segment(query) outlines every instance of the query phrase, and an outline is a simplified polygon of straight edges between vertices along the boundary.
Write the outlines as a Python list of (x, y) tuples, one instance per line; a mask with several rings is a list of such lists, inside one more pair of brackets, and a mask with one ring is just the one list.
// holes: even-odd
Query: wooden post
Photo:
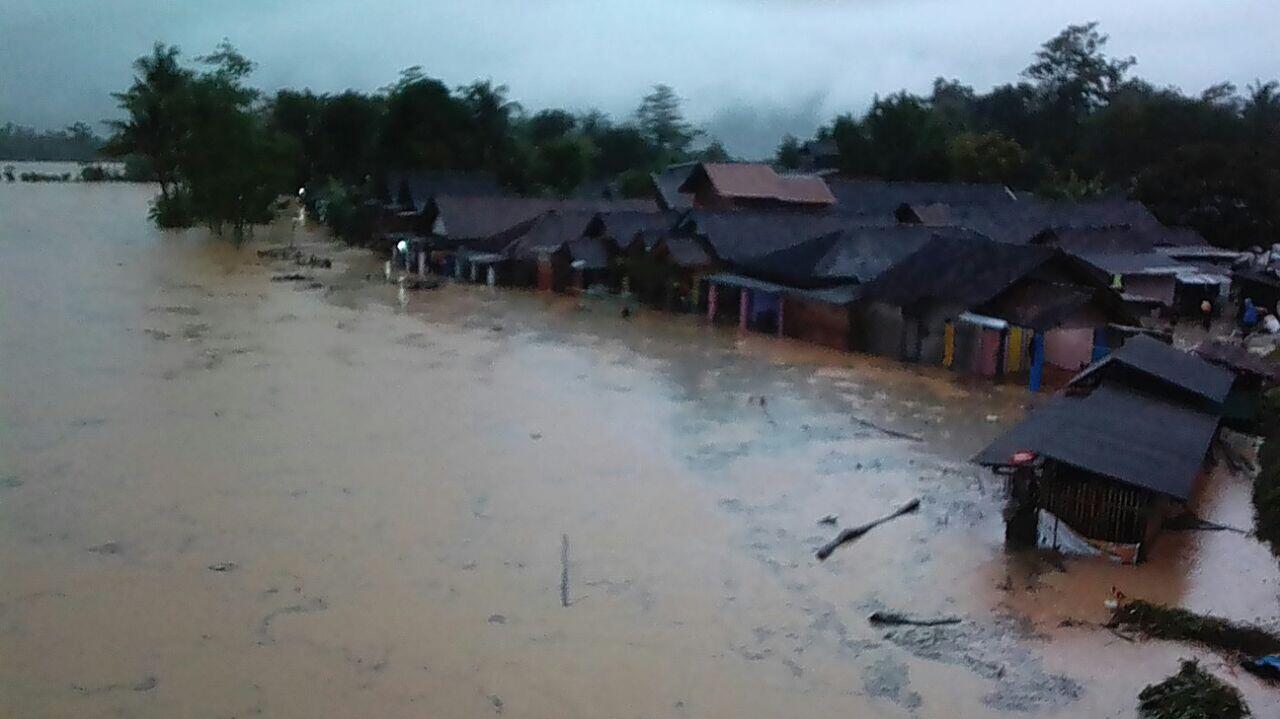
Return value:
[(717, 311), (718, 287), (717, 283), (711, 282), (708, 289), (708, 309), (707, 318), (709, 322), (714, 323)]
[(739, 325), (739, 329), (745, 331), (748, 326), (748, 316), (750, 305), (750, 291), (742, 287), (740, 291), (739, 312), (740, 310)]
[(779, 294), (777, 301), (776, 328), (777, 337), (781, 338), (784, 337), (784, 310), (785, 298)]
[(947, 322), (944, 326), (943, 367), (951, 368), (954, 362), (955, 334), (955, 325), (951, 322)]
[(1029, 384), (1028, 387), (1031, 392), (1039, 392), (1041, 388), (1045, 350), (1045, 341), (1043, 333), (1036, 331), (1033, 335), (1031, 341), (1031, 360)]

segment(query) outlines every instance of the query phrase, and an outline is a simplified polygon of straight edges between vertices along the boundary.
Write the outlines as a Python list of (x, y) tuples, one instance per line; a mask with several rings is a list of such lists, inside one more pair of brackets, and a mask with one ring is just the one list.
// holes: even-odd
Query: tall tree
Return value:
[(643, 99), (636, 113), (637, 122), (650, 141), (670, 159), (683, 158), (687, 153), (691, 143), (701, 133), (684, 119), (681, 109), (681, 100), (672, 87), (664, 84), (658, 84)]
[(140, 155), (148, 158), (160, 187), (161, 196), (167, 200), (177, 179), (179, 158), (185, 131), (185, 121), (189, 116), (189, 95), (192, 72), (179, 64), (179, 48), (157, 42), (150, 55), (139, 58), (133, 64), (135, 75), (130, 89), (113, 95), (127, 116), (126, 120), (109, 121), (109, 125), (115, 132), (103, 151), (110, 156)]
[(780, 166), (787, 169), (798, 169), (801, 163), (801, 145), (799, 139), (791, 134), (785, 134), (775, 152), (775, 162)]

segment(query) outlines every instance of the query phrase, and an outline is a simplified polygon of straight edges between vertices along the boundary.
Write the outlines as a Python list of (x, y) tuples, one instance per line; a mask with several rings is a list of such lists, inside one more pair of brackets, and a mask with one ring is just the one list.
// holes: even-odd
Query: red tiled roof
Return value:
[(830, 205), (836, 202), (822, 177), (795, 175), (780, 176), (768, 165), (756, 163), (702, 163), (679, 188), (681, 192), (689, 192), (699, 176), (705, 176), (717, 193), (724, 197), (751, 199), (769, 199), (793, 203)]

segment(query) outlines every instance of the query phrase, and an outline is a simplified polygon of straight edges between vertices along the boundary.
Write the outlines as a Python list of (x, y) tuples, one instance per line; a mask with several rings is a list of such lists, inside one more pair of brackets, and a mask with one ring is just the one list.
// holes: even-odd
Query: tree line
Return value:
[(79, 121), (62, 129), (38, 131), (33, 128), (9, 122), (0, 127), (0, 161), (90, 161), (98, 157), (105, 141), (88, 125)]
[[(1091, 23), (1068, 27), (1041, 47), (1019, 82), (1001, 85), (984, 94), (958, 81), (938, 78), (928, 96), (901, 92), (876, 99), (864, 115), (842, 114), (817, 132), (817, 139), (834, 141), (839, 150), (836, 165), (842, 173), (896, 180), (996, 182), (1054, 197), (1079, 198), (1116, 192), (1146, 203), (1165, 224), (1193, 226), (1216, 244), (1237, 248), (1280, 241), (1280, 84), (1256, 81), (1243, 92), (1229, 83), (1216, 84), (1195, 96), (1128, 76), (1137, 61), (1106, 55), (1107, 38)], [(779, 147), (776, 161), (785, 166), (799, 166), (801, 143), (790, 136)]]
[[(329, 199), (331, 221), (342, 232), (354, 233), (369, 221), (366, 208), (384, 171), (402, 169), (480, 170), (490, 172), (515, 193), (563, 195), (607, 184), (624, 197), (649, 193), (648, 173), (678, 161), (731, 159), (722, 146), (685, 120), (675, 90), (659, 84), (621, 121), (598, 111), (578, 112), (553, 108), (530, 113), (509, 98), (507, 87), (487, 80), (452, 88), (412, 66), (380, 91), (321, 94), (288, 88), (266, 95), (246, 84), (255, 66), (224, 41), (214, 52), (186, 64), (177, 48), (160, 44), (136, 62), (133, 86), (116, 95), (127, 118), (113, 123), (106, 153), (146, 157), (161, 187), (151, 215), (163, 226), (203, 223), (241, 236), (249, 226), (270, 216), (274, 199), (304, 185)], [(995, 182), (1052, 196), (1079, 198), (1115, 192), (1143, 201), (1166, 223), (1193, 226), (1218, 244), (1240, 247), (1280, 240), (1280, 93), (1276, 82), (1256, 82), (1243, 92), (1225, 83), (1193, 96), (1128, 76), (1136, 61), (1106, 55), (1107, 38), (1094, 23), (1069, 27), (1041, 47), (1018, 81), (981, 93), (955, 80), (938, 79), (927, 96), (901, 92), (876, 99), (864, 114), (842, 114), (818, 130), (815, 139), (831, 141), (838, 151), (834, 166), (844, 174), (895, 180)], [(801, 141), (787, 136), (778, 148), (776, 162), (783, 167), (800, 166)]]

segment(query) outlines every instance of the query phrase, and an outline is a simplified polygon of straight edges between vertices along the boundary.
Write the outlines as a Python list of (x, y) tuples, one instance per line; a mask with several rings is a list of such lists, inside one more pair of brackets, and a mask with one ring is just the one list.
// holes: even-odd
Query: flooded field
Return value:
[[(693, 318), (644, 313), (623, 320), (617, 303), (466, 286), (406, 294), (379, 281), (380, 261), (307, 235), (307, 251), (335, 258), (333, 270), (302, 269), (318, 283), (270, 281), (289, 267), (260, 262), (254, 250), (289, 239), (287, 224), (259, 234), (258, 243), (238, 251), (197, 231), (161, 234), (146, 220), (146, 186), (0, 184), (0, 715), (20, 717), (892, 717), (1130, 717), (1141, 687), (1176, 671), (1178, 657), (1194, 655), (1244, 691), (1258, 716), (1280, 716), (1280, 696), (1216, 656), (1173, 644), (1126, 641), (1098, 626), (1112, 591), (1272, 625), (1280, 614), (1280, 573), (1266, 548), (1233, 533), (1166, 533), (1140, 569), (1003, 552), (1000, 483), (964, 460), (1025, 410), (1029, 397), (1021, 388), (962, 382), (949, 374), (703, 326)], [(1245, 477), (1217, 476), (1198, 509), (1208, 519), (1247, 528), (1252, 522)], [(838, 530), (817, 521), (832, 513), (847, 527), (878, 517), (916, 496), (923, 509), (877, 529), (819, 564), (812, 553)], [(955, 626), (885, 629), (866, 622), (877, 609), (961, 618)]]

